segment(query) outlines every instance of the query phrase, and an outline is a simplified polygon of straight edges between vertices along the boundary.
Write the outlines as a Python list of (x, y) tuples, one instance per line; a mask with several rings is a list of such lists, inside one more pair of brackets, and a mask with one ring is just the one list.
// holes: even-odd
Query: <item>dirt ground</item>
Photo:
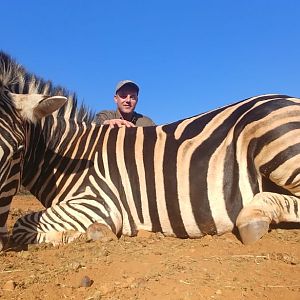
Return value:
[[(245, 246), (232, 234), (215, 237), (208, 236), (198, 240), (167, 238), (159, 234), (141, 232), (138, 237), (121, 237), (119, 241), (95, 242), (88, 242), (79, 241), (72, 244), (55, 247), (47, 245), (29, 246), (27, 250), (17, 251), (8, 251), (0, 253), (0, 299), (143, 299), (168, 299), (172, 300), (205, 299), (300, 299), (300, 231), (297, 225), (292, 229), (274, 229), (254, 245)], [(15, 196), (9, 220), (9, 227), (24, 211), (41, 209), (39, 203), (31, 196)]]

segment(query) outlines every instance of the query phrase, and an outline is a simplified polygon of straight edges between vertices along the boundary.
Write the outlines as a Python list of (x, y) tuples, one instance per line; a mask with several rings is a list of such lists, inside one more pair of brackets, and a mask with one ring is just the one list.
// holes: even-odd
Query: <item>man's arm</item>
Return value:
[(124, 126), (129, 127), (134, 127), (136, 126), (132, 123), (123, 119), (115, 118), (117, 117), (115, 112), (113, 111), (104, 110), (96, 114), (96, 123), (102, 125), (108, 125), (112, 128), (116, 127), (120, 127)]

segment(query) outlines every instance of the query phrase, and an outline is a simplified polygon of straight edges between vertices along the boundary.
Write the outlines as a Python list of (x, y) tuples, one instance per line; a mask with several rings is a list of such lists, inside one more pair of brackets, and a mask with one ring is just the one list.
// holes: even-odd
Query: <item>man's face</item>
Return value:
[(129, 114), (133, 113), (134, 110), (138, 101), (138, 96), (137, 91), (134, 87), (129, 85), (126, 85), (119, 89), (117, 93), (114, 97), (114, 99), (120, 112), (125, 114)]

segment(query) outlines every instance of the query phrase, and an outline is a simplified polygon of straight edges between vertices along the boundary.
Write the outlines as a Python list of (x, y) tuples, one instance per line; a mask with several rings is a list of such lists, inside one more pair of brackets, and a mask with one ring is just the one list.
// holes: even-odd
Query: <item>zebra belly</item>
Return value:
[(234, 227), (234, 222), (229, 217), (225, 207), (216, 207), (208, 213), (205, 209), (198, 209), (198, 212), (193, 212), (190, 202), (180, 203), (180, 204), (176, 211), (169, 208), (165, 205), (160, 204), (156, 212), (156, 216), (152, 211), (152, 215), (144, 215), (144, 221), (143, 223), (136, 219), (133, 226), (131, 226), (126, 222), (127, 218), (123, 219), (122, 235), (135, 236), (139, 230), (142, 230), (152, 232), (160, 232), (169, 237), (188, 238), (200, 238), (208, 234), (210, 235), (221, 234), (232, 231)]

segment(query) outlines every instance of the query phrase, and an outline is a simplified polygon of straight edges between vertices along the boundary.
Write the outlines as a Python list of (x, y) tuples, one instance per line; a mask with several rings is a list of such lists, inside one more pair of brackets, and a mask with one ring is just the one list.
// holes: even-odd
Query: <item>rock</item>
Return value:
[(71, 270), (72, 269), (76, 271), (85, 266), (80, 263), (75, 261), (76, 262), (71, 262), (69, 266)]
[(81, 280), (80, 285), (80, 287), (89, 287), (91, 286), (93, 282), (88, 276), (84, 276)]
[(12, 291), (15, 289), (16, 285), (16, 283), (12, 280), (10, 280), (6, 282), (3, 286), (3, 290)]

